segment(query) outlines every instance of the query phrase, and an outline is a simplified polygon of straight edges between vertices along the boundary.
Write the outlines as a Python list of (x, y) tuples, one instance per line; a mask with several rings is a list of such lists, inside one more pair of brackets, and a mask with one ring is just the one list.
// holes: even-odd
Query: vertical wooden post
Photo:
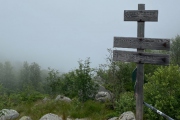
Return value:
[[(139, 63), (137, 65), (137, 73), (136, 88), (136, 120), (143, 120), (143, 92), (144, 76), (144, 64), (140, 63), (142, 62), (140, 60)], [(144, 26), (145, 22), (143, 21), (138, 21), (137, 24), (137, 37), (144, 38), (144, 28), (145, 24)], [(145, 4), (138, 4), (138, 10), (145, 10)], [(142, 52), (145, 50), (141, 49), (137, 49), (138, 52)]]

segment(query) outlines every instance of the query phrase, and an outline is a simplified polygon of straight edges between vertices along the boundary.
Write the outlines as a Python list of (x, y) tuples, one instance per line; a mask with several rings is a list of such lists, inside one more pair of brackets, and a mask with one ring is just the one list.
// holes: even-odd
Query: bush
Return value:
[(130, 111), (135, 112), (135, 104), (134, 93), (132, 92), (127, 92), (120, 94), (120, 99), (119, 100), (115, 102), (115, 107), (116, 113), (117, 111), (120, 115), (121, 114), (126, 111)]
[(40, 99), (43, 99), (45, 96), (39, 92), (34, 90), (33, 89), (32, 87), (28, 86), (23, 90), (25, 91), (21, 91), (19, 94), (20, 100), (23, 102), (30, 102), (28, 103), (34, 102)]
[(98, 89), (98, 85), (96, 84), (92, 78), (93, 74), (92, 76), (93, 69), (90, 68), (90, 64), (89, 57), (88, 59), (84, 61), (84, 63), (81, 61), (79, 61), (79, 68), (70, 72), (66, 74), (62, 74), (61, 76), (58, 76), (58, 72), (54, 70), (50, 70), (49, 75), (48, 79), (47, 77), (48, 83), (49, 85), (53, 94), (57, 94), (60, 93), (71, 98), (77, 97), (80, 101), (84, 102), (91, 99), (94, 99), (95, 95), (96, 94)]
[(1, 94), (0, 97), (0, 109), (7, 108), (9, 108), (17, 105), (21, 102), (20, 97), (20, 95), (18, 94), (12, 93), (8, 95), (9, 94), (3, 93), (5, 94)]
[[(147, 78), (148, 84), (147, 82), (144, 86), (144, 95), (145, 101), (153, 106), (157, 109), (163, 112), (169, 116), (175, 119), (180, 119), (180, 78), (180, 68), (177, 66), (170, 65), (170, 66), (163, 67), (159, 67), (154, 73), (153, 75), (148, 75)], [(159, 115), (155, 113), (153, 113), (153, 111), (147, 108), (145, 108), (145, 118), (149, 119), (153, 119), (153, 120), (157, 119), (159, 120), (163, 120), (163, 118)]]

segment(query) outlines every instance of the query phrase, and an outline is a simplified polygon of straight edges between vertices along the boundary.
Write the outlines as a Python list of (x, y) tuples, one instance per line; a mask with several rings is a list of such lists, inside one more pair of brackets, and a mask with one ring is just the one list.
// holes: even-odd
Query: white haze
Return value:
[(92, 63), (90, 67), (98, 67), (98, 65), (106, 62), (106, 55), (108, 55), (107, 48), (113, 49), (113, 36), (136, 37), (137, 33), (137, 22), (125, 22), (123, 19), (123, 14), (124, 10), (137, 10), (138, 4), (140, 3), (144, 3), (147, 10), (159, 10), (158, 22), (145, 22), (145, 37), (158, 38), (172, 38), (180, 33), (180, 1), (178, 0), (127, 0), (0, 0), (0, 61), (8, 60), (18, 62), (28, 61), (29, 63), (34, 62), (38, 63), (43, 69), (47, 69), (49, 67), (65, 72), (78, 67), (77, 61), (81, 59), (84, 60), (89, 56)]

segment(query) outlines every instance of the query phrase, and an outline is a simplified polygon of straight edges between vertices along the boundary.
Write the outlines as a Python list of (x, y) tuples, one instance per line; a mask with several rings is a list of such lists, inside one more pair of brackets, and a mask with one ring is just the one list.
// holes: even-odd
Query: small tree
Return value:
[(88, 100), (89, 99), (95, 98), (94, 97), (95, 95), (98, 87), (92, 79), (92, 69), (90, 67), (90, 62), (88, 57), (87, 61), (86, 59), (83, 65), (82, 61), (79, 61), (79, 69), (76, 69), (75, 74), (76, 72), (76, 78), (75, 85), (77, 89), (78, 93), (78, 98), (79, 96), (80, 101), (84, 102)]
[(54, 94), (54, 95), (58, 93), (59, 92), (61, 92), (57, 89), (62, 86), (60, 86), (61, 84), (60, 85), (61, 81), (61, 78), (60, 80), (59, 72), (57, 70), (51, 69), (49, 67), (49, 73), (48, 74), (49, 76), (47, 78), (47, 85), (49, 86), (50, 90), (46, 91), (50, 93), (50, 94)]
[(42, 80), (41, 79), (41, 74), (40, 67), (37, 63), (33, 62), (29, 67), (30, 72), (30, 76), (29, 76), (33, 87), (34, 87), (35, 90), (40, 91), (42, 87), (41, 84)]
[(49, 76), (47, 77), (48, 83), (51, 89), (52, 93), (56, 94), (59, 93), (60, 93), (67, 96), (72, 97), (78, 97), (80, 101), (84, 102), (90, 99), (94, 98), (95, 95), (97, 91), (98, 86), (95, 83), (92, 79), (92, 70), (90, 67), (89, 57), (83, 64), (82, 61), (79, 61), (79, 68), (68, 73), (60, 75), (58, 75), (58, 71), (52, 70), (49, 71)]
[(6, 90), (8, 93), (14, 91), (15, 84), (15, 80), (16, 80), (13, 72), (13, 68), (10, 62), (8, 61), (7, 60), (4, 64), (0, 64), (0, 68), (2, 73), (1, 74), (1, 81), (2, 85)]
[(27, 84), (27, 85), (31, 85), (30, 76), (29, 78), (30, 74), (29, 66), (28, 62), (24, 62), (23, 66), (20, 72), (20, 83), (19, 87), (22, 88), (23, 88), (23, 86)]
[(67, 73), (62, 75), (63, 78), (61, 84), (62, 88), (61, 86), (61, 92), (65, 95), (70, 97), (71, 98), (78, 96), (78, 90), (75, 88), (77, 88), (76, 85), (76, 77), (77, 79), (75, 72), (76, 71), (71, 71)]
[(41, 84), (40, 86), (41, 80), (41, 75), (40, 66), (36, 63), (35, 62), (30, 65), (29, 66), (28, 62), (24, 62), (23, 67), (20, 72), (20, 86), (19, 84), (20, 89), (24, 88), (23, 89), (28, 86), (29, 86), (36, 90), (40, 90), (41, 88)]

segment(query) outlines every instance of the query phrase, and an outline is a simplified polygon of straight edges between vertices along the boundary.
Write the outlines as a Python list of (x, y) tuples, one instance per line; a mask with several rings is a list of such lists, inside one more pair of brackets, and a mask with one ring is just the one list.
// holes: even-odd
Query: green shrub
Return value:
[(9, 94), (3, 93), (5, 94), (0, 95), (0, 109), (7, 108), (9, 108), (17, 105), (20, 104), (21, 100), (20, 99), (20, 95), (18, 94), (13, 93), (8, 95)]
[(22, 91), (19, 93), (21, 101), (24, 102), (34, 102), (40, 99), (43, 99), (44, 97), (44, 95), (37, 91), (36, 91), (32, 88), (28, 86), (27, 86), (24, 91)]
[(129, 111), (135, 112), (135, 104), (134, 93), (132, 92), (127, 92), (120, 94), (120, 99), (119, 100), (115, 102), (115, 107), (116, 113), (117, 111), (120, 115), (121, 114), (124, 112)]
[[(163, 112), (171, 117), (175, 119), (180, 119), (180, 77), (180, 68), (177, 66), (170, 65), (170, 66), (163, 67), (159, 67), (154, 73), (153, 75), (148, 75), (147, 78), (148, 84), (147, 82), (144, 86), (144, 96), (145, 102), (149, 103), (150, 104), (159, 110)], [(161, 120), (165, 119), (159, 115), (155, 113), (151, 110), (147, 108), (145, 108), (145, 115), (144, 115), (146, 119), (151, 119), (155, 120), (156, 119)]]

